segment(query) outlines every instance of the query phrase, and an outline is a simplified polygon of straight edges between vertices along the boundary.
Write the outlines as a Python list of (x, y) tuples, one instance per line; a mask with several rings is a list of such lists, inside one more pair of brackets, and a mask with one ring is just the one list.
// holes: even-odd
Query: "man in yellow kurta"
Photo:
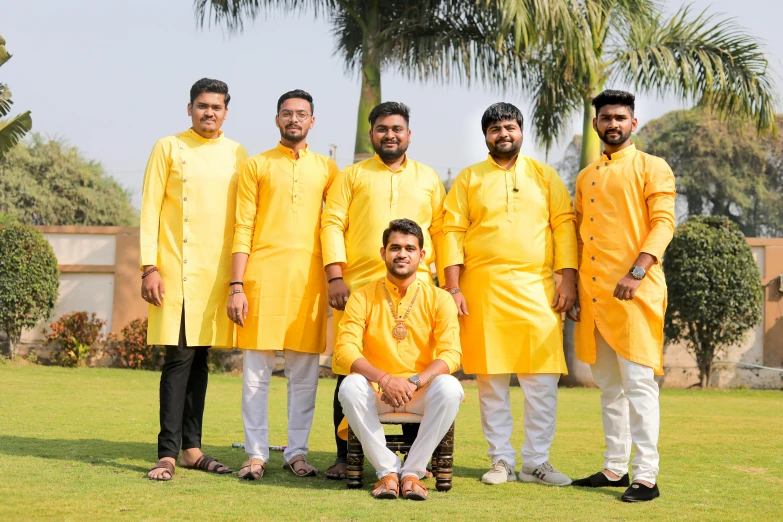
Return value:
[[(580, 172), (576, 187), (576, 205), (580, 263), (579, 292), (582, 316), (575, 333), (577, 357), (591, 366), (594, 379), (600, 389), (606, 449), (603, 472), (575, 481), (574, 485), (588, 487), (628, 487), (621, 499), (629, 502), (648, 501), (660, 496), (656, 482), (659, 460), (657, 446), (660, 418), (657, 384), (653, 375), (662, 373), (663, 325), (666, 306), (666, 284), (660, 261), (674, 231), (675, 179), (665, 160), (637, 151), (631, 140), (631, 134), (638, 127), (634, 112), (634, 96), (629, 92), (606, 90), (592, 100), (597, 115), (592, 124), (604, 144), (603, 157)], [(633, 463), (633, 482), (629, 488), (628, 465), (632, 444), (636, 451)]]
[[(461, 356), (456, 308), (448, 294), (416, 276), (416, 270), (427, 254), (421, 248), (424, 238), (421, 228), (410, 219), (393, 220), (382, 234), (383, 242), (379, 257), (385, 262), (386, 274), (354, 292), (348, 302), (341, 324), (334, 355), (340, 365), (353, 373), (345, 378), (338, 396), (349, 424), (362, 444), (364, 452), (380, 479), (373, 491), (375, 498), (396, 498), (400, 493), (405, 499), (424, 500), (429, 496), (422, 481), (432, 454), (454, 421), (464, 394), (459, 381), (450, 375), (459, 368)], [(420, 428), (403, 466), (397, 455), (387, 448), (379, 413), (400, 412), (422, 415)]]
[(327, 191), (338, 171), (335, 161), (307, 149), (306, 137), (315, 124), (313, 97), (302, 89), (284, 93), (278, 100), (275, 121), (281, 136), (278, 146), (248, 160), (241, 173), (238, 187), (236, 221), (233, 248), (233, 263), (228, 316), (239, 325), (236, 345), (244, 350), (244, 374), (242, 406), (246, 451), (249, 458), (239, 472), (240, 478), (252, 480), (261, 478), (268, 460), (268, 392), (277, 349), (283, 351), (285, 358), (285, 374), (288, 379), (288, 443), (284, 454), (285, 468), (299, 476), (314, 476), (318, 471), (307, 462), (308, 440), (314, 413), (319, 371), (319, 354), (325, 350), (326, 288), (319, 237), (321, 212)]
[[(386, 267), (378, 255), (377, 240), (390, 221), (399, 218), (408, 218), (420, 225), (424, 232), (423, 250), (428, 254), (416, 274), (424, 281), (431, 281), (430, 265), (434, 261), (443, 275), (439, 253), (441, 248), (443, 204), (445, 192), (442, 182), (434, 170), (407, 157), (406, 152), (410, 141), (409, 110), (403, 103), (385, 102), (373, 108), (369, 116), (371, 142), (376, 153), (374, 157), (350, 166), (342, 172), (329, 191), (322, 221), (321, 239), (330, 303), (334, 309), (335, 336), (339, 334), (339, 323), (350, 293), (383, 276)], [(345, 478), (347, 445), (336, 433), (343, 416), (338, 398), (339, 387), (350, 369), (339, 366), (333, 357), (333, 372), (338, 375), (333, 403), (337, 461), (326, 472), (328, 478)], [(414, 425), (405, 429), (416, 429)]]
[(225, 315), (230, 273), (237, 171), (248, 155), (240, 144), (224, 137), (220, 129), (226, 117), (230, 97), (226, 83), (204, 78), (191, 87), (188, 113), (192, 120), (192, 128), (157, 142), (148, 161), (143, 184), (140, 233), (141, 266), (143, 270), (141, 296), (150, 303), (147, 343), (153, 345), (166, 345), (166, 353), (160, 382), (160, 432), (158, 438), (158, 461), (147, 477), (157, 480), (170, 480), (174, 473), (175, 461), (181, 450), (180, 465), (217, 473), (229, 473), (229, 469), (201, 452), (202, 417), (208, 378), (207, 347), (232, 347), (233, 325)]
[[(488, 444), (492, 467), (482, 478), (483, 483), (498, 484), (515, 480), (516, 452), (511, 444), (513, 421), (510, 408), (510, 375), (516, 373), (525, 396), (524, 420), (525, 436), (519, 480), (560, 486), (570, 484), (570, 479), (552, 467), (549, 461), (549, 451), (555, 432), (558, 380), (567, 371), (563, 351), (561, 312), (570, 312), (576, 300), (576, 243), (573, 206), (566, 187), (552, 168), (521, 155), (523, 117), (519, 109), (509, 103), (495, 103), (486, 110), (481, 123), (489, 153), (487, 160), (467, 168), (458, 175), (446, 199), (444, 223), (446, 288), (454, 297), (461, 315), (461, 339), (464, 352), (464, 372), (477, 374), (482, 425)], [(554, 272), (562, 274), (562, 283), (556, 288)]]

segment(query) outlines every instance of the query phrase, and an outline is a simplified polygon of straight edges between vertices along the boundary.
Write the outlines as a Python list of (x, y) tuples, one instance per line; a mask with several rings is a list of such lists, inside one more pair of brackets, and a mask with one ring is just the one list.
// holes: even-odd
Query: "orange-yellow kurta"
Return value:
[[(592, 364), (596, 360), (595, 326), (618, 354), (631, 361), (650, 367), (660, 375), (663, 370), (663, 324), (667, 301), (665, 280), (661, 265), (662, 256), (672, 237), (675, 224), (675, 179), (669, 165), (662, 159), (639, 151), (632, 145), (608, 157), (604, 155), (579, 173), (576, 188), (576, 206), (580, 256), (579, 289), (581, 308), (581, 322), (577, 323), (575, 336), (576, 352), (579, 359)], [(616, 285), (631, 269), (636, 259), (643, 252), (652, 255), (658, 260), (650, 269), (632, 300), (622, 301), (612, 297)]]
[(237, 329), (237, 344), (239, 348), (257, 350), (290, 350), (318, 354), (325, 350), (326, 288), (320, 244), (320, 218), (327, 191), (338, 172), (335, 162), (328, 157), (302, 149), (297, 160), (291, 149), (279, 144), (275, 148), (248, 160), (239, 180), (233, 252), (249, 254), (243, 281), (249, 309), (244, 327)]
[[(393, 219), (406, 218), (415, 221), (423, 230), (426, 258), (418, 268), (418, 275), (422, 280), (431, 281), (430, 264), (435, 261), (442, 282), (441, 248), (444, 190), (442, 181), (434, 170), (420, 163), (407, 158), (395, 172), (390, 169), (376, 156), (345, 168), (329, 191), (322, 221), (321, 239), (324, 265), (340, 262), (343, 266), (343, 278), (350, 291), (354, 292), (372, 281), (376, 281), (384, 276), (386, 268), (380, 256), (383, 232)], [(349, 374), (349, 369), (336, 365), (337, 358), (333, 357), (333, 372), (339, 374)], [(339, 325), (343, 312), (334, 310), (334, 324)]]
[(469, 314), (460, 318), (465, 373), (492, 374), (523, 373), (567, 373), (563, 350), (561, 316), (550, 307), (556, 291), (554, 272), (577, 267), (576, 243), (573, 206), (565, 185), (551, 167), (523, 156), (508, 170), (501, 167), (489, 156), (487, 160), (467, 168), (458, 175), (446, 199), (444, 225), (444, 247), (446, 266), (461, 265), (465, 267), (460, 279), (460, 288), (466, 300)]
[(162, 345), (177, 345), (184, 302), (187, 346), (231, 347), (233, 342), (233, 324), (225, 314), (231, 267), (231, 248), (233, 235), (237, 172), (247, 157), (245, 148), (221, 135), (213, 140), (203, 138), (190, 128), (182, 133), (158, 140), (148, 161), (143, 184), (140, 229), (141, 265), (157, 265), (164, 285), (164, 296), (161, 307), (150, 305), (147, 343)]

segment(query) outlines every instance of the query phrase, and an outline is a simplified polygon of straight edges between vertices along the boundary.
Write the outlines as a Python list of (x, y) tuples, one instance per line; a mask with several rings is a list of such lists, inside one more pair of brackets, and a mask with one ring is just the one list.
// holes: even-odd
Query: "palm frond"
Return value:
[(11, 92), (8, 87), (8, 86), (4, 84), (0, 84), (0, 118), (5, 117), (10, 111), (13, 103), (11, 99)]
[(0, 36), (0, 66), (7, 62), (12, 56), (8, 52), (5, 46), (6, 42), (2, 36)]
[(32, 120), (30, 111), (27, 111), (9, 120), (4, 120), (0, 121), (0, 157), (4, 156), (10, 149), (24, 137), (26, 133), (30, 131), (32, 127)]
[(774, 74), (759, 42), (731, 19), (720, 19), (715, 15), (708, 15), (704, 12), (691, 19), (689, 6), (685, 6), (667, 20), (660, 14), (644, 24), (632, 24), (623, 45), (608, 65), (625, 81), (642, 91), (662, 94), (673, 93), (686, 100), (692, 100), (715, 111), (721, 118), (748, 117), (754, 119), (758, 131), (776, 131), (775, 108), (779, 98), (773, 82)]
[(339, 3), (337, 0), (194, 0), (193, 5), (195, 18), (198, 26), (202, 27), (214, 25), (222, 26), (230, 33), (241, 33), (246, 22), (253, 21), (260, 16), (267, 16), (274, 11), (302, 14), (310, 11), (316, 18), (323, 13), (327, 13)]

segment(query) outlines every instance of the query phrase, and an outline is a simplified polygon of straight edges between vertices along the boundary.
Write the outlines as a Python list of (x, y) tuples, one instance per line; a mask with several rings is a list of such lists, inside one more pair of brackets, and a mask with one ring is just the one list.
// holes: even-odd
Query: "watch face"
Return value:
[(644, 269), (640, 267), (633, 267), (631, 270), (632, 275), (637, 279), (642, 279), (645, 277), (646, 273)]
[(417, 385), (421, 382), (420, 381), (419, 377), (414, 375), (409, 378), (409, 381), (414, 384), (418, 384)]

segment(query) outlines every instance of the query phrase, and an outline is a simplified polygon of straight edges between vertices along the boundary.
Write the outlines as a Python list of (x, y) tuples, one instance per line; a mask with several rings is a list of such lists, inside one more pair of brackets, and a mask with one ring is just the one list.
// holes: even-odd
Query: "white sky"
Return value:
[[(143, 170), (155, 140), (190, 127), (186, 111), (189, 88), (200, 77), (214, 77), (228, 82), (232, 98), (228, 117), (223, 129), (228, 136), (242, 143), (251, 155), (274, 147), (279, 137), (274, 121), (276, 100), (284, 91), (302, 87), (315, 97), (316, 124), (308, 139), (311, 149), (326, 154), (330, 143), (337, 144), (337, 161), (341, 168), (352, 162), (359, 89), (358, 77), (345, 76), (341, 60), (331, 55), (335, 46), (327, 23), (321, 20), (277, 14), (249, 25), (243, 35), (227, 37), (220, 28), (197, 30), (190, 0), (137, 0), (132, 2), (111, 0), (0, 0), (0, 32), (14, 58), (0, 69), (0, 81), (9, 85), (13, 93), (14, 113), (32, 109), (35, 131), (63, 139), (80, 148), (87, 157), (102, 162), (108, 172), (134, 193), (134, 205), (139, 205)], [(404, 102), (412, 107), (410, 156), (435, 168), (443, 178), (485, 157), (486, 151), (480, 129), (480, 116), (489, 104), (502, 100), (520, 105), (528, 118), (527, 101), (477, 88), (469, 89), (455, 85), (422, 85), (386, 72), (382, 84), (382, 99)], [(781, 0), (695, 0), (694, 9), (730, 15), (765, 43), (771, 64), (778, 74), (783, 73), (783, 34), (780, 30), (783, 8)], [(642, 124), (682, 105), (675, 100), (638, 97), (636, 114)], [(582, 132), (578, 115), (569, 133), (550, 154), (549, 162), (558, 162), (572, 134)], [(535, 147), (532, 135), (526, 132), (523, 153), (544, 161), (544, 152)], [(683, 2), (666, 0), (668, 11), (676, 10)]]

